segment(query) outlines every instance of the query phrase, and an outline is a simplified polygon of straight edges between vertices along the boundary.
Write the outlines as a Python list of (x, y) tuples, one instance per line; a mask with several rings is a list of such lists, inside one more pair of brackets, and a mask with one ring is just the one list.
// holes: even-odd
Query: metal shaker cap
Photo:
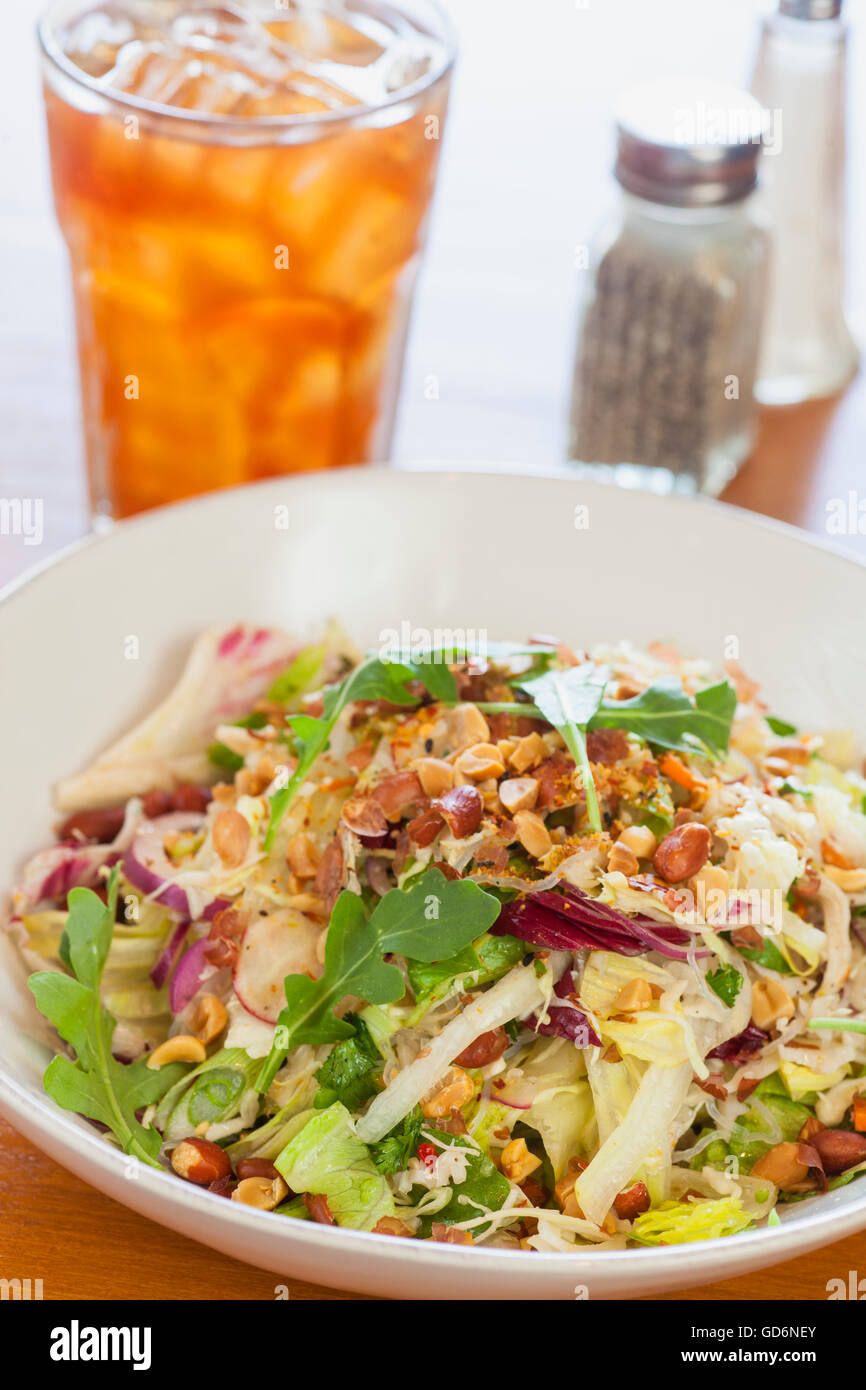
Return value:
[(788, 17), (803, 20), (822, 20), (835, 19), (840, 16), (842, 7), (842, 0), (779, 0), (779, 12)]
[(636, 196), (668, 205), (695, 208), (719, 205), (739, 200), (755, 187), (766, 114), (754, 97), (741, 89), (708, 79), (672, 78), (640, 84), (624, 93), (617, 106), (618, 141), (615, 174), (622, 187)]

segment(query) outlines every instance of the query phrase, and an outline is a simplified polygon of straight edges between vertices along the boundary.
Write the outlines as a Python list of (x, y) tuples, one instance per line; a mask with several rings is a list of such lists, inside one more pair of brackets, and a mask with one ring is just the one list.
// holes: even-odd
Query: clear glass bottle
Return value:
[(780, 0), (775, 11), (765, 16), (752, 86), (753, 93), (772, 116), (771, 138), (766, 142), (759, 200), (774, 241), (768, 288), (767, 315), (756, 389), (757, 398), (768, 404), (788, 404), (837, 393), (850, 381), (858, 366), (858, 352), (843, 315), (844, 264), (845, 96), (847, 27), (841, 16), (842, 0)]
[(761, 109), (748, 94), (718, 84), (678, 80), (639, 87), (626, 97), (619, 111), (616, 176), (623, 190), (615, 214), (593, 247), (582, 310), (572, 396), (570, 455), (587, 473), (658, 491), (721, 492), (751, 448), (754, 430), (753, 392), (764, 298), (767, 237), (754, 215), (753, 200), (763, 121)]

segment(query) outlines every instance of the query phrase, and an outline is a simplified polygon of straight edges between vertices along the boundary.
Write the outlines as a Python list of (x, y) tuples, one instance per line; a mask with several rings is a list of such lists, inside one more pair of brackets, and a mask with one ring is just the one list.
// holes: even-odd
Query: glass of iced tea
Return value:
[(86, 449), (94, 524), (211, 489), (301, 470), (315, 470), (388, 458), (411, 302), (434, 185), (454, 51), (451, 29), (434, 0), (248, 0), (224, 5), (184, 0), (70, 0), (54, 5), (40, 26), (55, 203), (72, 267)]

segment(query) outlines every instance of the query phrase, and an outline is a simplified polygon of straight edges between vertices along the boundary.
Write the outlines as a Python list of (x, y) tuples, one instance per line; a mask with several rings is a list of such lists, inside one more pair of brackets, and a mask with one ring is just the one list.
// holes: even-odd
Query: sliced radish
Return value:
[(198, 919), (211, 920), (218, 911), (230, 905), (228, 899), (212, 898), (203, 906), (201, 897), (208, 897), (198, 885), (195, 892), (195, 912), (192, 911), (186, 890), (177, 883), (168, 881), (177, 877), (179, 870), (177, 865), (170, 860), (165, 850), (166, 836), (202, 829), (207, 817), (199, 812), (180, 812), (171, 813), (143, 822), (123, 860), (123, 873), (129, 882), (146, 895), (154, 894), (161, 888), (156, 900), (161, 906), (187, 920), (194, 916)]
[(284, 909), (254, 921), (248, 926), (242, 938), (233, 977), (235, 991), (244, 1009), (263, 1021), (275, 1024), (285, 1001), (284, 979), (290, 974), (306, 974), (317, 978), (322, 972), (316, 954), (316, 946), (322, 929), (301, 914), (290, 909)]

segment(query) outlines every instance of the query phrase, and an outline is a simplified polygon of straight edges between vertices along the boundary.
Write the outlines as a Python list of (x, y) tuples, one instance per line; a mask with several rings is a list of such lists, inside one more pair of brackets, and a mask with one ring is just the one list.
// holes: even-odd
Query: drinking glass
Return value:
[(70, 256), (79, 354), (84, 437), (94, 524), (204, 491), (299, 470), (316, 470), (388, 458), (413, 290), (421, 258), (443, 130), (454, 49), (451, 29), (434, 0), (258, 0), (222, 5), (193, 0), (63, 0), (50, 9), (40, 27), (55, 207)]

